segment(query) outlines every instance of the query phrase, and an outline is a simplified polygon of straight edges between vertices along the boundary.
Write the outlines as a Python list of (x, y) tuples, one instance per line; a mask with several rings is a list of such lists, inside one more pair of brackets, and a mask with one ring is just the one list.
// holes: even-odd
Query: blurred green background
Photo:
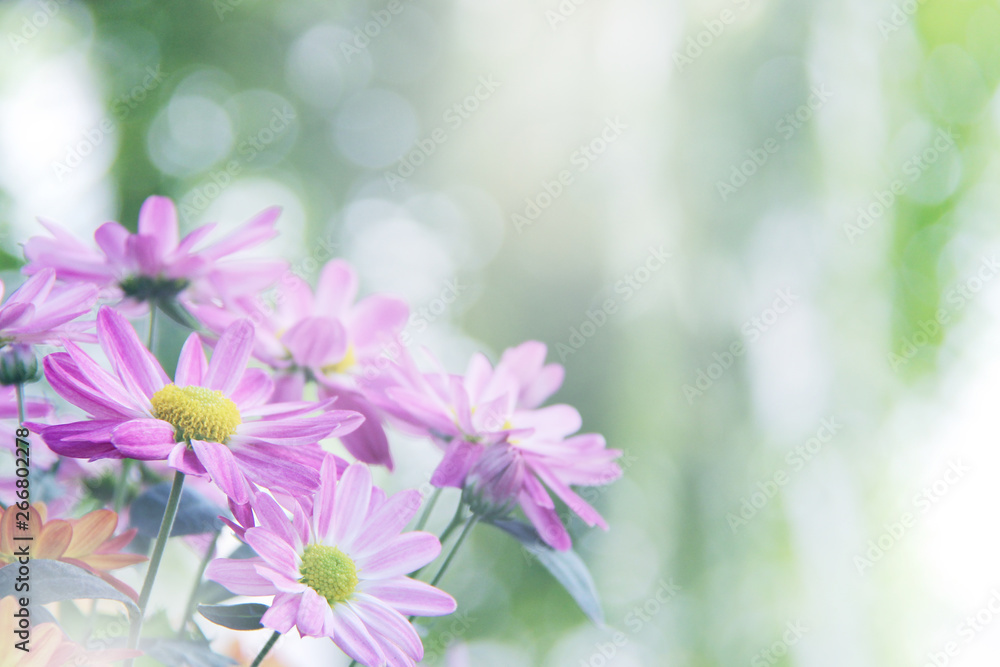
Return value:
[[(110, 218), (132, 227), (143, 198), (164, 193), (179, 202), (185, 229), (213, 220), (228, 229), (269, 204), (282, 204), (281, 236), (265, 250), (285, 257), (308, 279), (331, 254), (354, 261), (365, 291), (390, 291), (408, 299), (417, 314), (411, 330), (458, 371), (477, 347), (497, 353), (526, 339), (543, 340), (568, 372), (558, 400), (579, 407), (585, 426), (625, 451), (623, 480), (591, 496), (613, 526), (609, 533), (572, 528), (604, 599), (608, 628), (593, 628), (546, 572), (501, 535), (482, 527), (445, 582), (468, 616), (429, 624), (428, 653), (467, 642), (472, 665), (760, 666), (993, 665), (1000, 652), (1000, 556), (997, 434), (997, 244), (1000, 3), (995, 0), (620, 0), (379, 0), (352, 2), (234, 0), (154, 2), (33, 0), (0, 5), (0, 216), (5, 268), (16, 268), (22, 240), (39, 231), (37, 215), (84, 234)], [(400, 472), (388, 486), (419, 486), (434, 465), (431, 447), (399, 440)], [(334, 655), (328, 643), (283, 639), (275, 655), (291, 666)], [(256, 632), (242, 638), (249, 654), (267, 639)]]

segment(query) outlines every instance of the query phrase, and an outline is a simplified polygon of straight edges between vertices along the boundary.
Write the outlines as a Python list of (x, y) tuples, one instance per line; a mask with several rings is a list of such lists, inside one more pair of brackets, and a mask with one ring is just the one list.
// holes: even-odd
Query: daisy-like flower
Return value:
[(15, 505), (0, 511), (0, 564), (18, 563), (18, 547), (21, 543), (15, 537), (33, 537), (31, 558), (56, 560), (74, 565), (90, 572), (135, 599), (137, 595), (131, 587), (111, 575), (110, 571), (136, 564), (148, 560), (145, 556), (120, 552), (130, 543), (136, 532), (135, 528), (124, 532), (116, 537), (112, 537), (118, 522), (118, 514), (109, 510), (95, 510), (78, 519), (48, 519), (48, 510), (44, 503), (29, 504), (28, 531), (16, 530), (15, 515), (20, 512)]
[(18, 618), (14, 616), (20, 608), (14, 595), (0, 599), (0, 634), (9, 642), (0, 653), (0, 667), (64, 667), (71, 665), (78, 667), (96, 667), (113, 664), (122, 660), (143, 655), (140, 651), (120, 649), (88, 650), (67, 638), (57, 624), (49, 622), (33, 625), (24, 646), (28, 650), (24, 651), (12, 645), (22, 641), (17, 633), (24, 630), (18, 626)]
[(136, 302), (169, 302), (181, 294), (186, 301), (197, 302), (255, 292), (274, 282), (286, 268), (286, 263), (279, 260), (232, 259), (230, 255), (260, 244), (276, 235), (274, 224), (281, 210), (276, 207), (268, 208), (225, 237), (207, 245), (201, 243), (214, 228), (215, 224), (203, 225), (180, 239), (176, 208), (170, 199), (153, 195), (145, 201), (139, 213), (138, 233), (132, 234), (118, 222), (108, 222), (99, 227), (94, 234), (97, 249), (80, 241), (65, 229), (49, 221), (39, 221), (52, 235), (31, 237), (23, 246), (28, 262), (23, 271), (30, 275), (52, 268), (61, 280), (72, 283), (88, 283), (101, 288), (108, 299), (125, 297)]
[(405, 575), (433, 561), (442, 549), (436, 537), (426, 532), (399, 533), (420, 507), (420, 493), (406, 490), (389, 498), (373, 484), (366, 464), (353, 463), (337, 482), (336, 463), (331, 457), (322, 465), (320, 485), (308, 508), (296, 508), (292, 522), (273, 499), (260, 493), (252, 503), (260, 525), (246, 531), (245, 540), (260, 556), (246, 560), (218, 559), (209, 564), (207, 576), (237, 594), (253, 596), (274, 595), (272, 604), (261, 620), (262, 624), (284, 634), (296, 626), (301, 636), (330, 637), (346, 654), (368, 667), (411, 667), (423, 658), (423, 645), (406, 615), (436, 616), (452, 613), (457, 605), (450, 595)]
[[(80, 316), (89, 312), (97, 298), (98, 289), (91, 285), (56, 286), (56, 273), (51, 269), (45, 269), (27, 279), (0, 307), (0, 384), (12, 385), (31, 381), (37, 378), (37, 360), (32, 346), (38, 344), (60, 344), (63, 339), (93, 340), (93, 334), (85, 331), (93, 326), (93, 322), (73, 322)], [(4, 296), (4, 285), (0, 281), (0, 297)]]
[(558, 364), (545, 365), (546, 345), (531, 341), (505, 351), (495, 369), (483, 354), (474, 355), (464, 376), (450, 375), (442, 370), (422, 374), (407, 355), (401, 355), (393, 366), (390, 380), (368, 394), (389, 414), (429, 436), (446, 450), (430, 481), (436, 486), (465, 488), (475, 510), (483, 514), (498, 514), (517, 503), (547, 543), (561, 551), (571, 547), (570, 537), (558, 516), (549, 491), (553, 492), (590, 526), (608, 527), (601, 515), (572, 489), (571, 485), (594, 486), (610, 483), (622, 474), (615, 460), (622, 452), (606, 448), (604, 437), (596, 433), (574, 435), (583, 424), (578, 410), (566, 404), (538, 407), (562, 384), (563, 370)]
[(332, 410), (309, 416), (326, 405), (313, 402), (267, 403), (274, 385), (264, 370), (246, 367), (255, 335), (249, 320), (238, 320), (223, 333), (208, 363), (200, 336), (191, 333), (181, 351), (174, 381), (170, 381), (155, 357), (143, 346), (131, 325), (118, 313), (106, 306), (98, 312), (98, 340), (114, 371), (106, 371), (78, 347), (68, 342), (66, 351), (49, 355), (44, 360), (45, 374), (56, 393), (88, 413), (90, 420), (39, 427), (43, 437), (56, 454), (77, 458), (130, 458), (140, 460), (166, 460), (171, 467), (186, 474), (209, 477), (237, 506), (248, 502), (257, 484), (297, 495), (310, 492), (319, 482), (313, 446), (323, 438), (349, 433), (361, 423), (362, 416), (352, 411)]
[(365, 416), (365, 423), (341, 440), (354, 457), (366, 463), (383, 464), (392, 469), (392, 461), (381, 415), (358, 389), (358, 379), (371, 371), (374, 365), (402, 331), (409, 317), (409, 308), (401, 299), (377, 293), (356, 302), (358, 278), (353, 268), (344, 260), (332, 260), (323, 267), (314, 293), (305, 281), (289, 273), (277, 286), (273, 312), (259, 300), (247, 297), (233, 300), (224, 307), (210, 306), (193, 307), (192, 312), (213, 331), (220, 332), (241, 316), (259, 321), (254, 355), (277, 371), (275, 400), (300, 400), (305, 383), (312, 378), (320, 385), (320, 398), (336, 397), (338, 407), (357, 411)]

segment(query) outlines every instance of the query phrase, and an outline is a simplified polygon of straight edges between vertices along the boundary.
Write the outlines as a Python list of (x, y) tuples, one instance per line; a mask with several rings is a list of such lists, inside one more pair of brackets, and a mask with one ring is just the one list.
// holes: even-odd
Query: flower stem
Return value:
[(203, 575), (214, 555), (217, 541), (222, 531), (216, 531), (212, 538), (205, 555), (201, 561), (199, 567), (185, 610), (177, 638), (183, 638), (184, 632), (188, 622), (193, 616), (198, 599), (198, 593), (200, 589)]
[(18, 426), (24, 425), (25, 417), (24, 384), (19, 382), (15, 384), (15, 389), (18, 414)]
[(156, 320), (156, 316), (157, 308), (155, 302), (151, 302), (149, 305), (150, 311), (150, 318), (147, 345), (147, 349), (155, 354), (153, 348), (155, 340)]
[(474, 514), (469, 517), (461, 534), (449, 553), (445, 561), (433, 579), (429, 584), (434, 587), (440, 580), (448, 568), (459, 549), (479, 519), (477, 515)]
[(250, 667), (258, 667), (275, 644), (281, 635), (279, 632), (275, 631), (253, 661)]
[[(167, 542), (173, 527), (179, 505), (185, 476), (182, 472), (176, 471), (165, 510), (138, 601), (139, 612), (131, 627), (128, 647), (133, 650), (137, 647), (142, 627), (143, 620), (151, 592)], [(126, 664), (131, 666), (134, 661), (130, 659)]]
[[(451, 534), (463, 521), (462, 517), (464, 506), (464, 504), (460, 502), (451, 521), (439, 538), (439, 542), (443, 545)], [(426, 565), (407, 575), (412, 578), (417, 578), (426, 566)]]
[(134, 460), (126, 458), (122, 460), (122, 465), (121, 470), (114, 494), (113, 501), (113, 510), (117, 513), (119, 513), (124, 503), (128, 481), (129, 473)]
[(423, 529), (428, 521), (434, 507), (442, 492), (442, 488), (439, 487), (435, 489), (414, 529), (414, 530), (419, 531)]
[[(430, 583), (431, 586), (436, 586), (447, 570), (458, 551), (480, 518), (473, 513), (468, 519), (462, 532), (450, 551), (444, 562)], [(408, 619), (411, 623), (417, 615), (411, 615)]]

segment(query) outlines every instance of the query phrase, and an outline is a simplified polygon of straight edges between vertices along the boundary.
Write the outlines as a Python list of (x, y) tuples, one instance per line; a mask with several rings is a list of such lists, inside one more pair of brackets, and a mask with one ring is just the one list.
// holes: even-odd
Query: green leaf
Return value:
[[(223, 524), (218, 516), (227, 512), (222, 508), (215, 505), (190, 488), (184, 488), (181, 497), (180, 504), (171, 535), (176, 536), (199, 534), (215, 532), (221, 529)], [(139, 535), (152, 539), (157, 536), (171, 488), (172, 482), (163, 482), (150, 488), (134, 500), (130, 506), (130, 526), (138, 529)]]
[[(29, 572), (30, 599), (35, 605), (67, 600), (90, 599), (105, 599), (118, 601), (125, 605), (130, 615), (138, 614), (138, 607), (132, 599), (97, 576), (77, 566), (57, 561), (44, 559), (34, 559), (28, 564)], [(21, 566), (16, 562), (0, 569), (0, 597), (16, 594), (15, 587)]]
[(597, 626), (604, 627), (604, 617), (595, 583), (585, 563), (573, 550), (558, 551), (546, 544), (531, 525), (515, 520), (494, 520), (491, 524), (512, 536), (549, 571), (573, 598), (587, 617)]
[(244, 631), (263, 629), (260, 619), (269, 608), (267, 605), (256, 603), (245, 603), (236, 605), (199, 605), (198, 610), (204, 617), (216, 624), (230, 629)]

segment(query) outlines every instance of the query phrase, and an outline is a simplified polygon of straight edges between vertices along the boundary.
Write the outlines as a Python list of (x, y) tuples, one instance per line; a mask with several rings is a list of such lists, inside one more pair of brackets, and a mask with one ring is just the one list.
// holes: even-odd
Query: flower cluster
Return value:
[[(158, 643), (142, 639), (143, 623), (166, 542), (174, 534), (213, 533), (215, 522), (194, 529), (188, 494), (220, 503), (217, 513), (250, 553), (216, 558), (207, 542), (190, 542), (204, 552), (205, 575), (235, 594), (269, 600), (257, 626), (275, 631), (260, 657), (285, 633), (329, 638), (354, 661), (368, 666), (415, 665), (424, 651), (412, 617), (448, 615), (457, 609), (455, 598), (435, 586), (475, 523), (492, 523), (558, 552), (572, 548), (566, 516), (607, 530), (605, 519), (574, 488), (603, 486), (621, 475), (615, 451), (596, 433), (581, 433), (582, 415), (568, 404), (546, 404), (565, 380), (562, 366), (546, 363), (547, 346), (534, 340), (504, 351), (496, 364), (476, 353), (463, 374), (450, 373), (426, 350), (413, 355), (401, 338), (411, 313), (403, 300), (381, 293), (360, 298), (357, 272), (337, 258), (324, 265), (314, 287), (289, 271), (284, 260), (241, 258), (241, 253), (274, 237), (279, 209), (268, 208), (234, 231), (211, 240), (214, 225), (199, 227), (181, 238), (174, 204), (165, 197), (150, 197), (140, 210), (136, 233), (113, 221), (96, 228), (91, 245), (51, 222), (42, 222), (49, 234), (25, 242), (27, 280), (0, 307), (0, 411), (13, 440), (13, 426), (26, 426), (43, 440), (32, 445), (38, 456), (31, 481), (0, 473), (0, 498), (11, 505), (0, 513), (0, 563), (12, 562), (17, 536), (34, 539), (32, 558), (60, 561), (102, 581), (135, 602), (129, 642), (98, 655), (117, 659), (145, 652), (155, 659)], [(389, 441), (396, 430), (433, 441), (442, 453), (429, 483), (439, 489), (433, 496), (407, 489), (389, 496), (373, 482), (371, 467), (397, 468)], [(126, 551), (137, 529), (154, 540), (140, 594), (108, 572), (146, 562), (146, 556)], [(456, 518), (441, 537), (422, 531), (443, 489), (455, 489)], [(202, 607), (205, 619), (241, 630), (255, 605)], [(36, 634), (48, 643), (47, 656), (74, 656), (82, 650), (56, 625)], [(158, 311), (192, 329), (184, 341), (154, 343)], [(417, 578), (418, 572), (438, 559), (453, 530), (466, 524), (431, 584)], [(48, 390), (33, 390), (42, 345), (50, 348), (40, 364)], [(52, 519), (37, 494), (48, 495), (66, 518)], [(199, 600), (196, 585), (180, 633), (183, 637)], [(145, 343), (129, 318), (149, 318)], [(111, 537), (126, 514), (132, 529)], [(169, 496), (159, 482), (172, 475)], [(405, 530), (421, 511), (415, 530)]]

